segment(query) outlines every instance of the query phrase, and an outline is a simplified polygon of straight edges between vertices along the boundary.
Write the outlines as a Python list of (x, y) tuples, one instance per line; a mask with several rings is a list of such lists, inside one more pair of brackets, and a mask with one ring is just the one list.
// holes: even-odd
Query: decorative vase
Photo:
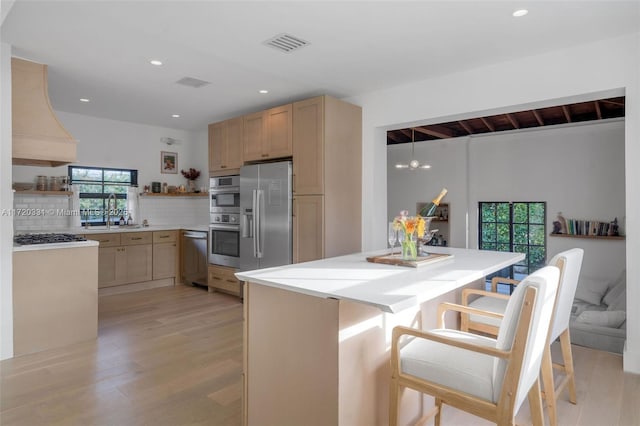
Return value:
[(188, 192), (195, 192), (196, 185), (195, 184), (195, 180), (188, 180)]
[(415, 233), (406, 234), (404, 239), (401, 242), (402, 254), (402, 260), (415, 261), (417, 258), (417, 246), (416, 242)]

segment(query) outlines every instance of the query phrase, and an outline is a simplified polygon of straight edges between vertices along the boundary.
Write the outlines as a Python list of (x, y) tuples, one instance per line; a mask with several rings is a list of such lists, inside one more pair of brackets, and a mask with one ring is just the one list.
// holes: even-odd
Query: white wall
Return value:
[[(557, 126), (452, 139), (417, 143), (415, 150), (418, 160), (432, 164), (432, 169), (425, 171), (398, 170), (393, 167), (399, 161), (406, 161), (411, 151), (410, 144), (388, 146), (388, 212), (390, 216), (409, 205), (412, 209), (416, 202), (431, 199), (443, 187), (450, 189), (445, 199), (450, 204), (450, 240), (451, 246), (477, 248), (477, 202), (482, 201), (547, 201), (547, 235), (551, 231), (557, 212), (561, 210), (566, 218), (589, 219), (611, 221), (616, 217), (624, 224), (625, 206), (624, 121), (619, 119), (593, 123)], [(582, 272), (586, 276), (613, 279), (626, 264), (624, 241), (573, 239), (549, 237), (547, 247), (548, 258), (561, 251), (573, 247), (585, 248), (585, 259)], [(469, 230), (467, 239), (467, 212), (469, 223)]]
[[(208, 186), (208, 145), (206, 133), (172, 129), (56, 111), (57, 116), (63, 125), (78, 142), (78, 158), (74, 165), (138, 169), (138, 181), (141, 188), (152, 181), (166, 182), (170, 185), (186, 184), (186, 180), (180, 173), (180, 169), (196, 168), (202, 172), (196, 186)], [(58, 176), (67, 175), (67, 166), (54, 167), (13, 166), (13, 180), (19, 182), (33, 182), (37, 175)], [(162, 174), (160, 167), (160, 151), (178, 152), (178, 174)], [(160, 137), (170, 137), (180, 140), (180, 144), (169, 146), (160, 142)]]
[(588, 44), (421, 81), (345, 99), (363, 107), (363, 212), (363, 249), (378, 249), (386, 246), (387, 203), (386, 186), (386, 137), (385, 130), (402, 126), (432, 123), (474, 116), (486, 112), (497, 113), (529, 107), (539, 107), (572, 101), (577, 101), (624, 93), (626, 97), (625, 141), (626, 189), (626, 247), (628, 282), (628, 315), (627, 342), (624, 358), (624, 370), (640, 373), (640, 297), (640, 265), (633, 260), (640, 258), (640, 216), (630, 213), (640, 211), (640, 170), (637, 166), (640, 159), (640, 33)]
[[(201, 175), (196, 182), (196, 188), (208, 187), (208, 138), (206, 130), (201, 132), (194, 132), (105, 119), (57, 111), (56, 114), (67, 130), (78, 140), (78, 158), (75, 165), (138, 169), (138, 182), (140, 191), (153, 181), (167, 182), (168, 185), (186, 185), (187, 181), (180, 172), (181, 169), (194, 168), (201, 171)], [(146, 218), (152, 225), (169, 224), (207, 224), (209, 219), (207, 202), (205, 198), (168, 198), (140, 199), (140, 218), (134, 218), (137, 223)], [(17, 182), (34, 182), (37, 175), (56, 176), (67, 176), (67, 165), (58, 167), (13, 166), (13, 180)], [(15, 224), (17, 230), (55, 229), (68, 226), (68, 217), (40, 218)], [(177, 174), (161, 174), (160, 161), (161, 151), (169, 151), (178, 153)], [(37, 207), (42, 200), (49, 203), (50, 197), (29, 197), (28, 206)], [(169, 146), (159, 141), (163, 137), (170, 137), (180, 140), (180, 144)], [(22, 199), (16, 198), (16, 203), (23, 203)]]
[(12, 216), (4, 214), (13, 207), (13, 197), (11, 185), (12, 126), (11, 105), (11, 46), (0, 41), (0, 208), (2, 212), (0, 216), (0, 359), (5, 359), (13, 356), (13, 322), (12, 299), (12, 251), (13, 229)]

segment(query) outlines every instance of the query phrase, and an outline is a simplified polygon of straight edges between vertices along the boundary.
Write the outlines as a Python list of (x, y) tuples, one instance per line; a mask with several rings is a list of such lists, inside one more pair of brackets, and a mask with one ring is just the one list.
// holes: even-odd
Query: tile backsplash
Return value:
[[(74, 212), (71, 208), (71, 197), (66, 195), (39, 195), (14, 193), (14, 231), (56, 231), (71, 227), (74, 223)], [(141, 223), (143, 219), (147, 219), (150, 225), (205, 225), (209, 223), (209, 206), (207, 197), (157, 197), (151, 198), (139, 197), (139, 218), (133, 218), (135, 223)]]

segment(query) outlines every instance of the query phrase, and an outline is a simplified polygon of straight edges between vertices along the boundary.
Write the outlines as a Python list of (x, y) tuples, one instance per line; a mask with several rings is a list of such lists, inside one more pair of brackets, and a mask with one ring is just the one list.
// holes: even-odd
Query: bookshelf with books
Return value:
[(571, 219), (566, 219), (559, 215), (558, 220), (554, 222), (554, 229), (550, 236), (559, 237), (566, 237), (621, 240), (625, 237), (619, 234), (619, 230), (617, 218), (610, 222), (595, 220)]

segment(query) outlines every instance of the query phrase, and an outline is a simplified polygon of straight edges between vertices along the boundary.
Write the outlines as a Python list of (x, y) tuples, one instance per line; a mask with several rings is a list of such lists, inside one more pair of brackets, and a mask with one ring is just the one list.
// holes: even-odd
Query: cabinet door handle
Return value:
[(144, 238), (142, 237), (136, 237), (132, 238), (132, 240), (141, 240)]
[(225, 165), (221, 165), (222, 170), (223, 169), (227, 168), (227, 166)]
[(159, 236), (159, 238), (168, 238), (171, 236), (167, 235), (163, 235)]
[(233, 284), (235, 284), (238, 282), (235, 280), (227, 279), (226, 281)]
[(263, 159), (264, 158), (269, 156), (269, 154), (262, 154)]
[(211, 277), (215, 280), (222, 281), (222, 278), (215, 276)]

